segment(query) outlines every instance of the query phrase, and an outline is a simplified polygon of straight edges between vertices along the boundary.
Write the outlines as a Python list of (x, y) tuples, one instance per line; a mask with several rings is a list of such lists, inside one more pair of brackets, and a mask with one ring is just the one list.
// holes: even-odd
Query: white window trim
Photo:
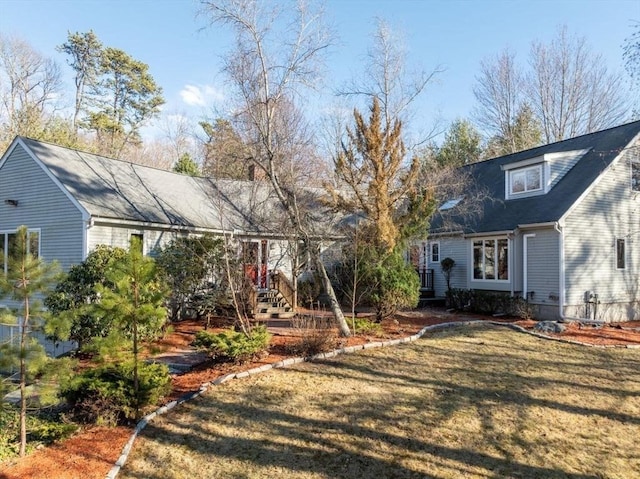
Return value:
[[(505, 236), (494, 236), (492, 237), (485, 237), (471, 238), (470, 245), (470, 263), (471, 267), (469, 268), (470, 278), (471, 282), (478, 282), (490, 284), (506, 284), (510, 283), (512, 276), (512, 260), (511, 256), (512, 246), (512, 240)], [(496, 250), (498, 244), (498, 240), (507, 240), (507, 279), (498, 279), (498, 267), (499, 269), (498, 255), (497, 251), (495, 256), (496, 260), (494, 267), (496, 279), (475, 278), (474, 273), (475, 266), (474, 255), (474, 242), (479, 241), (486, 241), (488, 240), (495, 240)], [(484, 265), (484, 259), (483, 261), (483, 267)]]
[(636, 187), (634, 189), (633, 176), (634, 178), (633, 171), (634, 167), (640, 169), (640, 161), (630, 161), (629, 174), (630, 187), (632, 192), (640, 192), (640, 180), (638, 183)]
[[(17, 229), (12, 230), (0, 230), (0, 237), (2, 238), (0, 241), (0, 251), (3, 256), (2, 260), (3, 260), (4, 267), (2, 273), (6, 274), (8, 266), (8, 252), (4, 247), (4, 246), (8, 240), (7, 235), (17, 233)], [(38, 253), (37, 251), (38, 258), (41, 258), (42, 241), (42, 237), (41, 228), (27, 228), (27, 237), (31, 233), (38, 233)], [(27, 246), (29, 247), (29, 243)]]
[[(506, 193), (506, 198), (516, 198), (538, 193), (537, 194), (546, 192), (545, 184), (546, 185), (545, 177), (547, 172), (544, 164), (541, 163), (517, 169), (505, 171)], [(538, 169), (540, 180), (540, 184), (539, 188), (531, 189), (527, 189), (526, 180), (525, 183), (525, 190), (520, 192), (513, 192), (513, 179), (515, 174), (524, 173), (526, 178), (526, 171)]]
[[(628, 256), (627, 249), (627, 243), (625, 238), (616, 238), (614, 245), (614, 258), (616, 270), (623, 271), (627, 269)], [(624, 263), (623, 267), (621, 269), (618, 265), (618, 245), (621, 240), (623, 245), (624, 251), (623, 250), (624, 255), (623, 259)]]
[[(441, 255), (440, 242), (438, 241), (434, 241), (429, 243), (429, 248), (428, 253), (429, 257), (428, 258), (428, 262), (431, 263), (435, 264), (435, 263), (439, 264)], [(437, 244), (438, 250), (438, 257), (437, 261), (433, 259), (433, 246)]]

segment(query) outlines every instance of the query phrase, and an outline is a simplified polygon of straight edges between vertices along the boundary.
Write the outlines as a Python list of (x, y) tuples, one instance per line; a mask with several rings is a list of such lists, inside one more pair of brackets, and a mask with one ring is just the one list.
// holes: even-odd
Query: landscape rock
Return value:
[(539, 321), (534, 327), (535, 331), (546, 333), (561, 333), (566, 330), (566, 326), (557, 322), (553, 321)]

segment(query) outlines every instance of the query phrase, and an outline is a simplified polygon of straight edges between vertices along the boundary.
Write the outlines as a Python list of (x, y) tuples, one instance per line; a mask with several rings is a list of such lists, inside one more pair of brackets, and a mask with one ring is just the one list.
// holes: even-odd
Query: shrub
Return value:
[(518, 317), (525, 319), (534, 319), (534, 307), (528, 303), (525, 299), (518, 296), (511, 296), (507, 293), (476, 290), (452, 289), (447, 294), (448, 304), (454, 309), (467, 311), (482, 314), (505, 314)]
[(287, 347), (288, 353), (298, 356), (306, 357), (313, 356), (320, 353), (329, 351), (335, 348), (337, 337), (335, 331), (325, 319), (312, 316), (301, 316), (292, 320), (292, 326), (297, 332), (296, 336), (300, 339)]
[(349, 324), (353, 327), (354, 334), (368, 334), (379, 335), (383, 333), (382, 325), (378, 322), (373, 321), (369, 318), (357, 317), (349, 320)]
[(251, 359), (261, 352), (265, 351), (268, 347), (271, 336), (267, 331), (266, 327), (261, 325), (253, 328), (249, 335), (236, 331), (232, 329), (217, 333), (206, 331), (199, 331), (196, 335), (193, 345), (199, 349), (207, 351), (213, 358), (222, 361), (230, 361), (238, 363), (245, 362)]
[(313, 278), (304, 280), (298, 282), (297, 289), (297, 293), (300, 303), (308, 307), (311, 306), (318, 301), (320, 296), (322, 292), (322, 286), (320, 281), (317, 277), (317, 275), (314, 275)]
[(61, 396), (72, 406), (74, 414), (80, 421), (99, 424), (114, 425), (137, 419), (139, 410), (149, 405), (156, 404), (162, 396), (170, 391), (170, 378), (167, 366), (155, 363), (141, 363), (138, 367), (138, 394), (136, 395), (134, 385), (133, 362), (128, 362), (88, 370), (76, 376), (61, 387)]
[[(64, 417), (57, 413), (46, 413), (42, 411), (27, 416), (28, 442), (29, 449), (36, 447), (42, 444), (49, 444), (68, 437), (78, 429), (77, 425), (67, 422)], [(19, 446), (19, 410), (7, 403), (0, 403), (0, 462), (6, 459), (17, 455)]]

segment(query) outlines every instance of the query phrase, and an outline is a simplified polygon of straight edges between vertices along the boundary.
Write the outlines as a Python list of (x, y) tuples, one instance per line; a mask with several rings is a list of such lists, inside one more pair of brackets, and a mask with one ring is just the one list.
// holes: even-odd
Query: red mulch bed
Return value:
[[(122, 427), (111, 428), (93, 427), (84, 430), (70, 438), (48, 447), (38, 450), (26, 457), (2, 463), (0, 479), (103, 479), (120, 455), (132, 432), (132, 428)], [(171, 400), (198, 389), (200, 385), (229, 372), (244, 370), (281, 360), (289, 356), (287, 347), (300, 339), (294, 334), (278, 334), (273, 336), (269, 355), (252, 363), (241, 365), (207, 363), (199, 365), (189, 372), (173, 378), (173, 392), (167, 400)], [(395, 318), (383, 321), (384, 339), (408, 336), (416, 333), (424, 326), (447, 322), (474, 319), (497, 320), (516, 323), (530, 330), (535, 325), (535, 321), (524, 321), (468, 315), (460, 316), (434, 310), (422, 310), (398, 314)], [(566, 332), (550, 336), (598, 345), (621, 346), (640, 344), (640, 321), (595, 327), (568, 323)], [(158, 344), (159, 348), (166, 351), (186, 348), (194, 338), (196, 331), (205, 328), (202, 322), (184, 321), (175, 325), (172, 332)], [(371, 341), (378, 341), (381, 337), (359, 336), (339, 340), (338, 346), (361, 344)]]

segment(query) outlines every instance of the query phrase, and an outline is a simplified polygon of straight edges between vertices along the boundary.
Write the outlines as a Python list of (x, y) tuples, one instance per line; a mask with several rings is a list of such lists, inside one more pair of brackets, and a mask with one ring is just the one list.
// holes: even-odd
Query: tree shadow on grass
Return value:
[[(379, 350), (301, 365), (271, 373), (280, 376), (273, 384), (266, 375), (223, 387), (185, 406), (186, 412), (164, 418), (164, 424), (152, 425), (143, 433), (157, 444), (149, 449), (154, 461), (164, 461), (156, 447), (180, 444), (190, 452), (220, 466), (214, 477), (269, 477), (265, 472), (226, 472), (225, 464), (238, 462), (249, 470), (286, 471), (290, 474), (311, 474), (327, 477), (433, 478), (448, 477), (591, 478), (602, 477), (593, 465), (593, 472), (567, 472), (584, 469), (584, 464), (566, 468), (558, 457), (547, 461), (546, 448), (554, 445), (553, 441), (519, 434), (531, 424), (530, 411), (556, 411), (582, 417), (596, 417), (635, 426), (640, 420), (633, 412), (602, 407), (590, 401), (564, 402), (563, 396), (535, 396), (540, 391), (551, 391), (560, 386), (577, 390), (586, 397), (603, 395), (618, 402), (637, 396), (637, 388), (629, 383), (614, 388), (617, 374), (605, 371), (612, 366), (596, 353), (594, 365), (587, 359), (578, 359), (561, 348), (550, 357), (547, 350), (533, 357), (534, 348), (530, 347), (524, 358), (511, 351), (507, 357), (503, 343), (491, 352), (481, 350), (485, 340), (458, 344), (439, 344), (435, 348), (427, 341), (404, 347)], [(470, 411), (479, 425), (475, 429), (464, 426), (453, 433), (478, 435), (471, 441), (442, 441), (435, 432), (444, 429), (454, 415)], [(588, 368), (608, 382), (606, 386), (581, 381), (570, 374)], [(316, 390), (301, 395), (309, 404), (286, 408), (287, 394), (298, 395), (300, 384)], [(435, 354), (443, 366), (435, 369), (420, 363), (419, 358)], [(505, 432), (498, 430), (504, 420), (495, 416), (496, 411), (507, 411), (513, 423)], [(570, 363), (569, 372), (554, 377), (548, 374), (549, 368), (563, 368), (559, 360)], [(130, 477), (172, 477), (159, 471), (152, 476), (145, 472)], [(360, 389), (341, 389), (352, 381), (361, 381)], [(632, 454), (613, 458), (618, 461), (634, 460)], [(633, 361), (625, 355), (621, 362)]]
[[(519, 463), (506, 459), (462, 448), (454, 448), (431, 442), (376, 430), (356, 424), (339, 421), (316, 420), (282, 412), (253, 407), (243, 407), (243, 415), (249, 418), (261, 428), (269, 428), (272, 439), (251, 439), (239, 434), (215, 434), (209, 429), (192, 425), (182, 433), (173, 433), (169, 420), (167, 427), (152, 425), (143, 433), (155, 442), (166, 445), (179, 444), (184, 448), (186, 443), (184, 434), (196, 434), (197, 438), (187, 442), (191, 452), (205, 456), (214, 463), (232, 460), (267, 468), (274, 467), (291, 472), (310, 472), (324, 477), (341, 478), (367, 477), (394, 478), (436, 478), (442, 475), (430, 475), (426, 470), (415, 470), (402, 464), (403, 457), (410, 456), (420, 457), (427, 466), (431, 463), (448, 470), (452, 477), (464, 476), (472, 470), (483, 471), (483, 477), (557, 478), (580, 479), (597, 479), (597, 475), (570, 473), (552, 468)], [(376, 456), (376, 451), (355, 447), (349, 448), (322, 435), (322, 431), (332, 431), (348, 436), (355, 445), (375, 444), (386, 449), (392, 448), (402, 455), (396, 459), (383, 459)], [(238, 413), (237, 405), (207, 403), (198, 405), (192, 412), (203, 425), (212, 417), (231, 417)], [(128, 473), (128, 477), (143, 477), (153, 479), (168, 477), (161, 472), (151, 475), (146, 471), (137, 475)], [(296, 437), (296, 445), (281, 443), (279, 437)], [(245, 477), (240, 475), (217, 473), (215, 477)], [(153, 462), (161, 464), (164, 460), (162, 456), (149, 457)], [(267, 477), (246, 475), (248, 477)]]

